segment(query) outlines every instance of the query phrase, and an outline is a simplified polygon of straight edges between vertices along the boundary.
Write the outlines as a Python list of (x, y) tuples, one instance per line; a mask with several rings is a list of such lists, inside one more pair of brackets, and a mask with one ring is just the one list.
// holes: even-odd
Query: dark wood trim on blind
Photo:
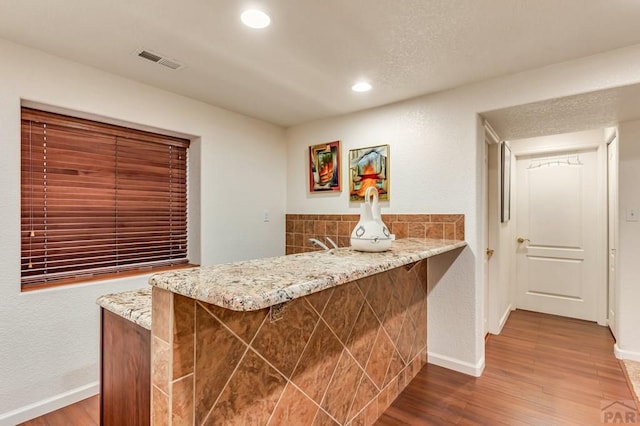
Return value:
[(70, 129), (87, 130), (95, 134), (101, 134), (162, 144), (178, 146), (188, 148), (190, 143), (188, 139), (173, 137), (110, 124), (53, 113), (43, 111), (25, 107), (21, 107), (22, 120), (47, 123), (51, 125), (60, 125)]
[(23, 289), (31, 285), (56, 282), (68, 282), (134, 271), (147, 272), (155, 268), (187, 264), (187, 162), (188, 140), (30, 109), (22, 108), (21, 141), (21, 277)]

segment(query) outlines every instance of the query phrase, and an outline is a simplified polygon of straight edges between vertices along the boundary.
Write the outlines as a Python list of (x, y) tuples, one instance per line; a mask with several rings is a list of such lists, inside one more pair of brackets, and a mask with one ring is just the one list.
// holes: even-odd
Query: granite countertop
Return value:
[(103, 295), (97, 299), (96, 303), (102, 307), (150, 331), (152, 319), (151, 298), (151, 287), (141, 289), (112, 294)]
[(342, 248), (276, 257), (251, 260), (218, 265), (184, 269), (156, 274), (149, 279), (151, 285), (198, 300), (236, 311), (248, 311), (257, 310), (279, 304), (345, 283), (399, 267), (449, 251), (466, 246), (464, 241), (407, 238), (394, 241), (391, 250), (379, 253), (365, 253), (356, 251), (350, 248)]

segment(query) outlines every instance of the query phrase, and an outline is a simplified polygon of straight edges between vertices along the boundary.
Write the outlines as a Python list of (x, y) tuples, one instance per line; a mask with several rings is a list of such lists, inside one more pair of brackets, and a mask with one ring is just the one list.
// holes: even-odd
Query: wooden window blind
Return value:
[(139, 271), (187, 263), (187, 152), (190, 141), (31, 109), (23, 107), (21, 122), (21, 276), (23, 288), (44, 283), (79, 280), (124, 272)]

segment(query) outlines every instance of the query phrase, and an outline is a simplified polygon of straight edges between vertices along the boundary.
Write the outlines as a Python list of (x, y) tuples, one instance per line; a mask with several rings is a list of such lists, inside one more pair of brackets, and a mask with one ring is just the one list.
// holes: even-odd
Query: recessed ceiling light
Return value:
[(365, 92), (370, 91), (372, 87), (371, 84), (361, 81), (363, 82), (358, 82), (352, 86), (352, 90), (356, 92)]
[(260, 29), (264, 28), (270, 25), (271, 18), (265, 13), (259, 10), (255, 9), (249, 9), (241, 14), (241, 19), (243, 23), (249, 27), (253, 28)]

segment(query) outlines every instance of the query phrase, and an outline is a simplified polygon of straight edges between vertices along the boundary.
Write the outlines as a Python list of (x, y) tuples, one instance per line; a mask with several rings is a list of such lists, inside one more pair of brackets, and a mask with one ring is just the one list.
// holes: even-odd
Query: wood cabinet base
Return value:
[(106, 426), (124, 425), (135, 426), (150, 425), (150, 331), (115, 314), (105, 309), (101, 309), (101, 382), (100, 424)]

